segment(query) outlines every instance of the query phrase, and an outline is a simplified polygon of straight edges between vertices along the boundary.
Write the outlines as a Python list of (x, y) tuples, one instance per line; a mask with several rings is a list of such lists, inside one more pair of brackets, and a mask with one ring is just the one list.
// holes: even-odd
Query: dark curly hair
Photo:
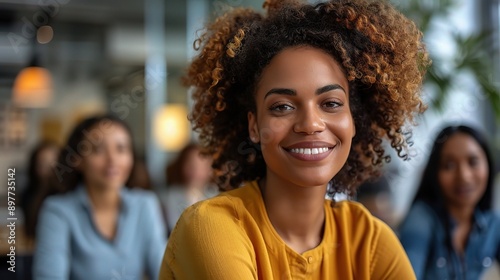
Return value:
[(383, 138), (387, 139), (400, 157), (408, 159), (406, 149), (409, 140), (407, 126), (414, 123), (415, 115), (425, 110), (419, 91), (426, 69), (430, 62), (422, 38), (422, 34), (412, 22), (384, 1), (350, 0), (334, 0), (314, 5), (288, 0), (264, 2), (267, 13), (263, 15), (251, 9), (237, 8), (226, 13), (215, 20), (195, 42), (194, 47), (201, 52), (192, 62), (184, 79), (185, 85), (194, 87), (193, 98), (195, 102), (190, 118), (199, 134), (204, 153), (213, 156), (213, 166), (219, 187), (226, 190), (239, 186), (243, 182), (265, 177), (266, 166), (259, 146), (249, 140), (247, 112), (255, 112), (255, 87), (263, 70), (270, 62), (274, 56), (286, 48), (297, 46), (310, 46), (327, 52), (341, 65), (349, 83), (350, 104), (356, 130), (348, 160), (342, 169), (332, 180), (328, 189), (329, 196), (341, 192), (352, 194), (361, 182), (376, 175), (380, 166), (391, 159), (384, 151)]

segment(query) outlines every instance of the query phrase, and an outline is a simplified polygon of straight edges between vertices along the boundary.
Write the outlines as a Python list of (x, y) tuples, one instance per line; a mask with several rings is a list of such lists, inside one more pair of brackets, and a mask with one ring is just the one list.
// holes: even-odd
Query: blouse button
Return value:
[[(309, 256), (307, 259), (308, 263), (312, 263), (313, 259), (313, 257)], [(484, 262), (483, 261), (483, 263), (484, 263)]]
[(482, 263), (483, 267), (490, 267), (492, 265), (492, 261), (490, 257), (487, 257), (483, 259)]
[(446, 259), (444, 257), (440, 257), (440, 259), (439, 257), (436, 263), (436, 266), (439, 268), (441, 268), (445, 266), (446, 266)]

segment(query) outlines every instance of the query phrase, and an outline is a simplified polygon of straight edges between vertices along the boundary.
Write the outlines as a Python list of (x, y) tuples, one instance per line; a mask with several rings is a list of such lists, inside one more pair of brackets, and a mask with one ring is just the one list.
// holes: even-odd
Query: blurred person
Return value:
[(144, 160), (145, 159), (136, 159), (133, 166), (130, 177), (127, 183), (127, 185), (133, 188), (139, 188), (145, 190), (153, 190), (151, 182), (151, 178), (148, 169)]
[(356, 193), (356, 200), (368, 209), (372, 215), (378, 218), (388, 224), (392, 229), (395, 225), (395, 220), (394, 209), (392, 201), (390, 185), (386, 177), (382, 176), (372, 181), (367, 181), (360, 185)]
[(491, 210), (494, 166), (485, 137), (472, 127), (461, 125), (446, 127), (440, 132), (435, 141), (417, 193), (407, 216), (400, 227), (400, 239), (409, 257), (418, 279), (479, 279), (482, 273), (493, 264), (494, 260), (500, 261), (500, 219)]
[(134, 163), (134, 154), (131, 130), (124, 122), (113, 116), (97, 116), (85, 120), (76, 126), (62, 151), (56, 166), (56, 174), (66, 192), (46, 199), (41, 209), (37, 232), (37, 241), (34, 257), (34, 279), (40, 280), (69, 279), (90, 279), (94, 280), (125, 279), (142, 279), (146, 273), (150, 279), (157, 279), (162, 255), (166, 243), (164, 226), (158, 201), (154, 193), (138, 189), (132, 189), (125, 187)]
[(407, 144), (402, 128), (424, 109), (419, 90), (428, 61), (421, 33), (412, 22), (385, 1), (343, 0), (328, 1), (313, 5), (293, 0), (265, 1), (265, 15), (251, 9), (233, 9), (211, 22), (196, 42), (200, 52), (190, 65), (185, 78), (186, 85), (193, 86), (194, 106), (190, 118), (199, 134), (202, 152), (212, 158), (216, 183), (227, 192), (193, 205), (184, 211), (171, 234), (162, 265), (160, 279), (215, 279), (219, 280), (280, 279), (415, 279), (411, 265), (396, 235), (386, 224), (375, 218), (359, 202), (327, 200), (339, 192), (352, 195), (359, 184), (375, 175), (389, 158), (383, 147), (383, 139), (388, 139), (400, 157), (407, 158), (405, 151)]
[(49, 195), (58, 191), (54, 188), (56, 185), (54, 170), (55, 163), (59, 154), (59, 148), (56, 143), (48, 141), (43, 141), (36, 146), (31, 152), (28, 163), (28, 172), (27, 185), (21, 197), (21, 203), (20, 205), (24, 215), (24, 228), (29, 247), (31, 247), (36, 235), (36, 228), (39, 210), (44, 199)]
[(169, 233), (173, 229), (182, 212), (189, 206), (197, 202), (217, 195), (218, 190), (212, 179), (212, 175), (211, 160), (207, 157), (200, 154), (200, 148), (198, 144), (190, 143), (183, 148), (179, 153), (177, 157), (172, 163), (168, 165), (166, 170), (167, 180), (167, 189), (160, 193), (160, 198), (166, 213), (166, 220)]

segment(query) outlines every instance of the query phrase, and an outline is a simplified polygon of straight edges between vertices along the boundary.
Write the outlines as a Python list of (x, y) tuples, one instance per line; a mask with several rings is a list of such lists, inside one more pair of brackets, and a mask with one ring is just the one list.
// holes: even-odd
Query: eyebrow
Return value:
[[(264, 98), (265, 100), (269, 95), (276, 94), (287, 95), (291, 96), (295, 96), (297, 95), (296, 91), (292, 89), (282, 88), (273, 88), (267, 92)], [(320, 88), (316, 90), (316, 95), (319, 95), (324, 93), (327, 92), (335, 90), (340, 90), (346, 93), (345, 89), (341, 86), (338, 84), (331, 84)]]

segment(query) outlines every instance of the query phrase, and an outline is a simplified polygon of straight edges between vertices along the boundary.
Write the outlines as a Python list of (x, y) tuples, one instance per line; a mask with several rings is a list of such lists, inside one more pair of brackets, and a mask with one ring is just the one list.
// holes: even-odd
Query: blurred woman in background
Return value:
[(194, 143), (190, 143), (182, 149), (177, 157), (166, 169), (167, 181), (167, 189), (160, 193), (160, 198), (164, 207), (167, 226), (169, 232), (173, 229), (182, 212), (189, 206), (197, 202), (216, 195), (219, 191), (212, 181), (212, 175), (211, 160), (207, 157), (201, 155), (199, 146)]
[(492, 213), (491, 208), (493, 177), (494, 170), (493, 163), (485, 138), (473, 128), (465, 126), (450, 126), (443, 129), (436, 139), (418, 191), (408, 215), (400, 228), (400, 235), (401, 241), (409, 257), (418, 279), (478, 279), (485, 269), (491, 266), (494, 260), (500, 260), (500, 219)]
[(157, 279), (163, 251), (166, 243), (164, 227), (158, 202), (154, 194), (144, 190), (125, 188), (134, 163), (134, 155), (131, 131), (124, 122), (114, 116), (103, 116), (88, 119), (79, 124), (70, 135), (67, 145), (62, 151), (56, 167), (56, 175), (67, 193), (47, 198), (42, 207), (37, 232), (37, 244), (34, 257), (34, 271), (35, 279), (104, 279), (142, 279), (146, 272), (150, 279)]
[(53, 168), (59, 154), (59, 147), (53, 142), (45, 141), (38, 144), (33, 150), (30, 156), (28, 164), (28, 180), (27, 185), (21, 197), (21, 205), (24, 215), (24, 222), (26, 238), (29, 243), (28, 246), (31, 246), (36, 234), (36, 226), (38, 218), (38, 214), (42, 203), (45, 198), (56, 191), (53, 189), (55, 176)]

